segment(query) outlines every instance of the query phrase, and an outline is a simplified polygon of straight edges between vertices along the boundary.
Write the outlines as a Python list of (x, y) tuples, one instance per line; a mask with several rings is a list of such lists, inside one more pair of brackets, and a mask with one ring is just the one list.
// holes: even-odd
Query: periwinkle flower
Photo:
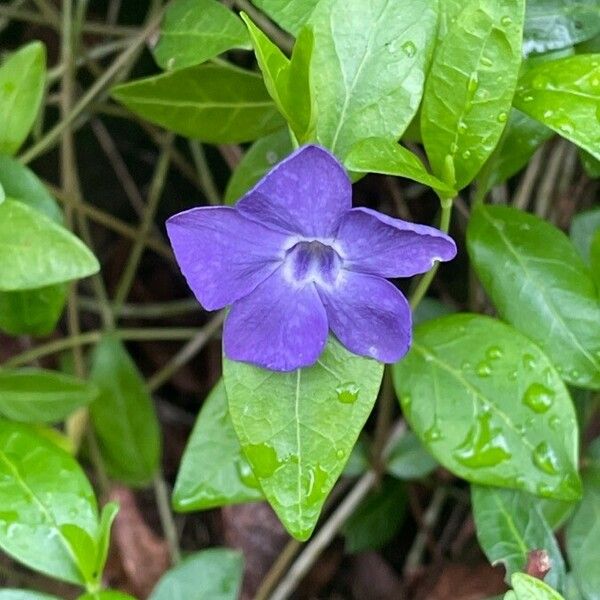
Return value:
[(276, 166), (233, 207), (198, 207), (175, 215), (167, 221), (167, 231), (179, 265), (197, 299), (208, 311), (232, 305), (225, 321), (223, 334), (224, 352), (230, 359), (248, 362), (276, 371), (288, 371), (314, 364), (323, 350), (330, 330), (345, 347), (354, 353), (390, 363), (398, 360), (408, 351), (411, 341), (411, 313), (406, 297), (386, 278), (407, 277), (428, 271), (436, 261), (448, 261), (456, 255), (456, 246), (451, 238), (437, 229), (392, 218), (366, 208), (353, 208), (351, 183), (343, 167), (334, 156), (322, 147), (308, 144), (300, 148)]

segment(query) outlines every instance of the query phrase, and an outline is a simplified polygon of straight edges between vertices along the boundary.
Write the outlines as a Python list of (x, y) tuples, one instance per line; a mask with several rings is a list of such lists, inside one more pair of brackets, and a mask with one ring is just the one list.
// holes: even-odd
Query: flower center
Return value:
[(329, 286), (334, 284), (341, 269), (342, 260), (338, 253), (330, 246), (318, 241), (300, 241), (287, 250), (284, 262), (286, 275), (289, 280), (299, 284), (314, 282)]

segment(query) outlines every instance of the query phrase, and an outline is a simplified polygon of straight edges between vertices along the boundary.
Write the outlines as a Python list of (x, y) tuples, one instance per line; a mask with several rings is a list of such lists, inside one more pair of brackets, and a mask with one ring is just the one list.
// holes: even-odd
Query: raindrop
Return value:
[(600, 86), (600, 79), (596, 78), (593, 78), (591, 81), (591, 85), (594, 87), (596, 87)]
[(518, 375), (518, 371), (516, 370), (512, 370), (508, 375), (509, 380), (513, 381), (517, 379)]
[(505, 112), (500, 112), (497, 118), (498, 122), (503, 123), (505, 123), (506, 122), (508, 118), (508, 114)]
[(265, 443), (259, 444), (251, 444), (244, 447), (244, 451), (251, 465), (256, 476), (260, 478), (265, 478), (269, 477), (281, 466), (281, 462), (278, 458), (274, 448)]
[(544, 118), (549, 119), (547, 118), (551, 118), (554, 114), (554, 111), (552, 110), (546, 110), (543, 114)]
[(559, 123), (558, 128), (559, 126), (560, 131), (568, 135), (572, 134), (574, 130), (573, 125), (567, 122), (561, 122), (563, 123)]
[(546, 75), (542, 74), (537, 74), (533, 79), (532, 84), (534, 89), (540, 90), (547, 89), (550, 85), (550, 79)]
[(314, 469), (308, 469), (308, 479), (305, 502), (307, 505), (311, 505), (315, 504), (321, 500), (326, 490), (325, 484), (327, 483), (328, 475), (326, 471), (319, 466)]
[(525, 96), (523, 98), (524, 103), (525, 102), (529, 102), (533, 101), (533, 96), (529, 95)]
[(476, 367), (475, 371), (478, 377), (485, 378), (485, 377), (489, 377), (491, 375), (492, 371), (491, 365), (485, 361), (481, 361)]
[(412, 396), (408, 394), (404, 395), (401, 399), (402, 401), (402, 406), (403, 406), (405, 410), (407, 410), (411, 407), (412, 403)]
[(457, 128), (458, 128), (459, 133), (463, 134), (467, 132), (468, 128), (468, 126), (463, 120), (459, 121)]
[(352, 382), (347, 382), (336, 387), (336, 392), (338, 401), (345, 404), (353, 404), (358, 398), (360, 389), (358, 385)]
[(532, 383), (526, 390), (522, 400), (525, 405), (538, 414), (546, 413), (552, 406), (554, 399), (554, 392), (542, 384), (538, 383)]
[(423, 435), (425, 441), (430, 442), (440, 441), (442, 438), (442, 433), (436, 422), (434, 425), (425, 431)]
[(506, 27), (510, 26), (513, 22), (512, 18), (509, 16), (503, 16), (500, 21), (502, 26)]
[(468, 83), (467, 90), (472, 94), (474, 94), (478, 88), (479, 85), (478, 76), (477, 72), (473, 72), (470, 77)]
[(553, 489), (550, 485), (542, 483), (540, 483), (537, 487), (537, 492), (539, 496), (546, 497), (551, 497), (552, 495)]
[(472, 468), (479, 468), (496, 466), (503, 461), (511, 458), (511, 454), (508, 449), (508, 444), (500, 428), (491, 427), (491, 413), (485, 412), (478, 415), (475, 423), (468, 433), (461, 446), (455, 449), (453, 453), (454, 457), (465, 466)]
[(580, 373), (575, 369), (573, 369), (570, 373), (570, 377), (575, 380), (578, 380), (580, 377)]
[(559, 429), (561, 425), (561, 421), (560, 417), (556, 416), (552, 416), (549, 420), (549, 426), (552, 430), (556, 430), (555, 431)]
[(415, 45), (412, 41), (406, 41), (401, 47), (404, 53), (410, 58), (414, 57), (417, 51), (417, 49)]
[(472, 366), (470, 362), (466, 361), (464, 362), (463, 362), (461, 366), (462, 370), (466, 372), (471, 370)]
[(481, 63), (483, 66), (490, 67), (493, 65), (493, 61), (489, 58), (484, 56), (485, 57), (481, 57)]
[(550, 475), (556, 475), (558, 472), (558, 460), (554, 451), (547, 442), (544, 441), (537, 445), (532, 454), (532, 459), (535, 466), (542, 471)]
[(344, 451), (340, 449), (341, 450), (337, 450), (336, 455), (336, 456), (339, 460), (343, 459), (345, 455)]
[(502, 349), (497, 346), (493, 346), (489, 348), (488, 349), (486, 353), (487, 358), (491, 360), (498, 359), (502, 358), (503, 354)]
[(247, 486), (253, 488), (258, 489), (260, 486), (257, 478), (252, 469), (246, 460), (239, 458), (236, 462), (236, 470), (239, 478), (242, 483)]
[(536, 365), (534, 356), (530, 354), (524, 354), (522, 359), (523, 361), (523, 365), (528, 369), (534, 369)]
[(463, 159), (467, 159), (470, 158), (471, 154), (472, 153), (468, 150), (465, 150), (462, 155)]

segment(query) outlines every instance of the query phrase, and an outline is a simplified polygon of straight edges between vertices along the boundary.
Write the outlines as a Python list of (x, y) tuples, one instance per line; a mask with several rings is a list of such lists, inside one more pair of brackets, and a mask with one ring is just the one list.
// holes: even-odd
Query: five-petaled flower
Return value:
[(168, 234), (181, 270), (199, 302), (209, 311), (232, 305), (224, 324), (223, 340), (225, 355), (231, 359), (252, 363), (271, 370), (288, 371), (314, 364), (325, 347), (329, 329), (345, 347), (354, 353), (390, 363), (397, 361), (408, 351), (411, 341), (411, 312), (405, 296), (386, 278), (407, 277), (428, 271), (436, 261), (448, 261), (456, 255), (456, 247), (452, 239), (437, 229), (392, 218), (366, 208), (353, 208), (351, 183), (343, 167), (334, 156), (322, 147), (307, 145), (300, 148), (276, 166), (233, 207), (199, 207), (175, 215), (167, 221)]

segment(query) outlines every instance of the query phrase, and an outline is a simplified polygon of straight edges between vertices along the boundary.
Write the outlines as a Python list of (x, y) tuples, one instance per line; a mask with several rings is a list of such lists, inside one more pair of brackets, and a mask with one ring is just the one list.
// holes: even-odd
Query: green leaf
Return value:
[(565, 235), (552, 225), (534, 216), (509, 207), (497, 206), (482, 206), (473, 211), (467, 233), (467, 246), (474, 268), (502, 318), (507, 321), (541, 347), (556, 366), (563, 379), (577, 386), (600, 389), (600, 330), (597, 325), (600, 321), (600, 303), (594, 283), (587, 268)]
[(99, 523), (97, 539), (97, 552), (95, 560), (95, 571), (98, 581), (101, 581), (103, 571), (107, 560), (110, 543), (110, 537), (112, 525), (119, 511), (119, 505), (115, 502), (108, 502), (102, 509)]
[(421, 128), (424, 145), (434, 174), (459, 190), (472, 181), (497, 145), (507, 120), (521, 62), (521, 40), (525, 0), (469, 0), (465, 8), (450, 26), (447, 34), (436, 50), (426, 84), (421, 116)]
[(206, 399), (201, 410), (181, 461), (173, 495), (173, 505), (177, 511), (186, 512), (205, 509), (225, 505), (259, 500), (264, 497), (257, 480), (244, 456), (232, 424), (224, 385), (221, 379)]
[(505, 595), (505, 599), (508, 597), (517, 600), (565, 600), (561, 595), (541, 580), (533, 577), (524, 573), (515, 573), (510, 580), (515, 592), (509, 592)]
[(284, 123), (269, 95), (260, 76), (234, 67), (212, 64), (205, 64), (131, 82), (112, 88), (113, 97), (139, 116), (181, 135), (210, 143), (236, 143), (254, 140), (280, 128)]
[(565, 386), (554, 368), (539, 348), (511, 327), (489, 317), (467, 314), (457, 314), (424, 323), (415, 329), (412, 349), (393, 369), (395, 387), (405, 416), (411, 427), (438, 461), (456, 475), (474, 483), (519, 489), (544, 497), (571, 500), (580, 498), (581, 486), (577, 472), (578, 430), (574, 408)]
[(97, 508), (93, 491), (81, 468), (71, 456), (36, 434), (27, 426), (0, 420), (0, 474), (3, 482), (0, 488), (0, 547), (17, 561), (54, 578), (76, 583), (85, 583), (85, 578), (78, 568), (77, 548), (73, 547), (63, 530), (66, 525), (78, 527), (92, 537), (96, 536), (97, 520)]
[[(66, 303), (67, 289), (65, 285), (60, 284), (33, 290), (6, 292), (0, 292), (0, 329), (12, 335), (33, 335), (42, 336), (47, 335), (53, 331)], [(13, 158), (0, 155), (0, 184), (8, 195), (39, 211), (57, 223), (62, 224), (62, 213), (56, 202), (33, 172)]]
[(32, 368), (9, 371), (0, 371), (0, 414), (12, 420), (33, 423), (54, 423), (63, 420), (75, 410), (92, 402), (98, 396), (98, 390), (96, 386), (90, 383), (59, 372)]
[(595, 158), (583, 149), (579, 149), (579, 154), (582, 165), (587, 176), (592, 179), (596, 179), (600, 178), (600, 160)]
[(0, 105), (2, 109), (0, 116), (0, 154), (14, 154), (25, 140), (34, 122), (40, 107), (44, 91), (45, 81), (45, 46), (40, 42), (32, 42), (11, 55), (0, 68)]
[(516, 107), (572, 142), (588, 151), (595, 158), (600, 159), (600, 53), (574, 56), (540, 64), (522, 75), (513, 101)]
[(313, 11), (319, 0), (303, 0), (299, 2), (295, 0), (253, 0), (253, 4), (259, 8), (264, 12), (283, 29), (297, 36), (302, 26), (307, 23)]
[(415, 326), (429, 320), (439, 317), (455, 313), (455, 309), (433, 298), (428, 297), (424, 297), (416, 308), (413, 313), (413, 325)]
[(7, 291), (32, 289), (89, 276), (99, 270), (98, 261), (87, 247), (71, 233), (42, 214), (20, 202), (8, 198), (0, 207), (0, 264), (4, 265), (0, 273), (0, 291)]
[(600, 208), (596, 208), (575, 215), (571, 223), (570, 234), (571, 241), (585, 262), (589, 264), (591, 258), (590, 254), (593, 238), (596, 232), (600, 231)]
[(354, 355), (341, 346), (334, 338), (330, 338), (325, 350), (314, 366), (288, 373), (267, 371), (248, 364), (224, 359), (224, 377), (232, 421), (244, 452), (269, 502), (288, 531), (297, 539), (306, 540), (314, 528), (325, 500), (342, 471), (359, 434), (373, 406), (382, 379), (383, 365), (373, 360)]
[(272, 42), (250, 19), (244, 12), (240, 14), (248, 28), (259, 66), (262, 72), (267, 90), (299, 141), (306, 141), (312, 137), (314, 125), (313, 121), (315, 108), (311, 93), (309, 77), (309, 69), (314, 43), (314, 37), (311, 29), (306, 27), (302, 29), (294, 46), (291, 61), (284, 55), (277, 45)]
[(276, 164), (292, 152), (293, 148), (288, 129), (282, 129), (256, 141), (247, 151), (231, 176), (225, 191), (224, 203), (230, 205), (234, 204), (238, 200)]
[(240, 19), (230, 10), (216, 0), (175, 0), (169, 4), (160, 28), (160, 36), (157, 44), (152, 51), (157, 64), (164, 70), (179, 69), (197, 65), (215, 57), (224, 52), (233, 48), (248, 48), (248, 35)]
[(516, 109), (511, 108), (507, 125), (495, 150), (483, 168), (480, 174), (485, 178), (482, 182), (487, 192), (496, 185), (502, 183), (523, 169), (540, 146), (554, 135), (554, 132), (542, 124)]
[(22, 335), (45, 336), (50, 334), (54, 329), (63, 312), (67, 296), (67, 286), (63, 284), (56, 284), (35, 289), (7, 292), (0, 292), (0, 329), (11, 335)]
[(600, 548), (598, 544), (600, 533), (600, 471), (596, 469), (590, 469), (584, 475), (584, 496), (571, 521), (568, 525), (566, 539), (568, 556), (575, 578), (585, 600), (600, 600), (600, 572), (597, 567), (600, 559)]
[(433, 471), (438, 465), (437, 461), (430, 454), (415, 434), (408, 430), (399, 440), (393, 448), (387, 461), (386, 469), (388, 473), (399, 479), (407, 480), (424, 478)]
[(359, 505), (344, 525), (342, 532), (345, 538), (345, 550), (349, 553), (356, 553), (368, 550), (376, 550), (381, 548), (393, 538), (404, 521), (407, 498), (404, 484), (392, 478), (385, 478), (378, 489), (371, 492)]
[(543, 53), (569, 47), (591, 38), (600, 33), (600, 12), (597, 0), (528, 0), (527, 4), (523, 40), (523, 52), (527, 55), (531, 53)]
[(544, 581), (553, 587), (562, 589), (565, 576), (565, 564), (552, 529), (543, 515), (540, 499), (523, 492), (484, 486), (472, 486), (471, 498), (478, 542), (492, 565), (502, 564), (506, 570), (506, 580), (510, 581), (511, 574), (525, 569), (529, 553), (533, 550), (542, 549), (547, 552), (551, 562), (551, 568)]
[(100, 395), (90, 406), (91, 419), (99, 441), (101, 451), (108, 471), (114, 478), (133, 485), (144, 485), (151, 480), (157, 469), (161, 448), (160, 431), (158, 421), (151, 398), (145, 386), (145, 381), (121, 342), (114, 335), (106, 334), (96, 347), (92, 357), (91, 379), (100, 388)]
[(98, 575), (95, 571), (95, 566), (97, 551), (96, 541), (89, 533), (77, 525), (69, 523), (67, 523), (60, 526), (61, 535), (66, 539), (73, 552), (75, 561), (79, 571), (82, 575), (84, 580), (87, 584), (96, 584), (98, 579)]
[(4, 589), (0, 591), (0, 600), (61, 600), (55, 596), (52, 596), (36, 592), (23, 590), (11, 589)]
[(351, 148), (344, 161), (346, 168), (350, 171), (360, 173), (378, 173), (407, 178), (419, 182), (432, 188), (443, 197), (451, 198), (455, 196), (456, 192), (453, 188), (432, 175), (427, 171), (417, 156), (407, 149), (392, 140), (380, 138), (370, 138), (358, 142)]
[(160, 580), (148, 600), (173, 600), (177, 598), (188, 600), (237, 600), (241, 584), (243, 569), (243, 556), (238, 552), (223, 548), (212, 548), (189, 556), (175, 567), (168, 571)]
[(407, 3), (395, 0), (321, 0), (309, 20), (316, 38), (311, 65), (312, 90), (317, 103), (317, 140), (343, 159), (355, 142), (370, 137), (380, 137), (395, 141), (399, 138), (416, 113), (422, 96), (425, 73), (429, 64), (437, 23), (436, 3), (429, 0), (413, 0)]

